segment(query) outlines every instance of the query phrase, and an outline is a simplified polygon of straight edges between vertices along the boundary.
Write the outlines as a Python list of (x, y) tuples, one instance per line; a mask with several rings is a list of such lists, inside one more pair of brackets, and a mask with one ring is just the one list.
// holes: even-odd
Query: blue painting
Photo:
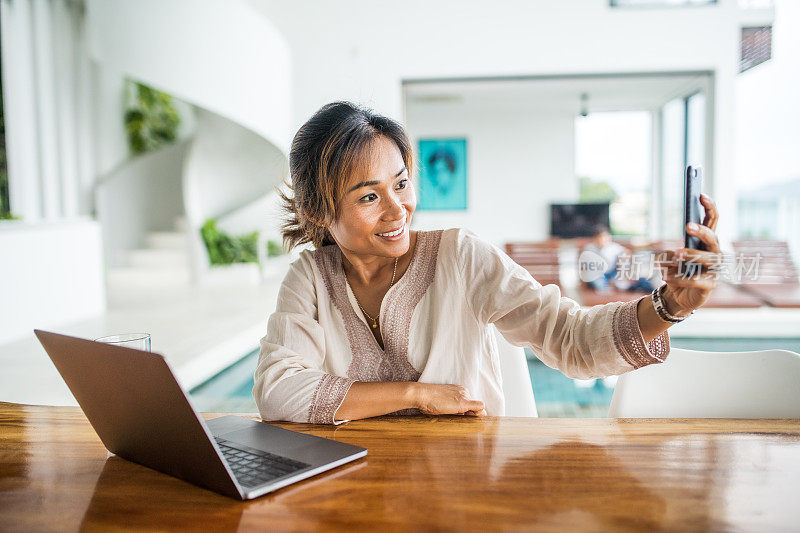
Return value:
[(419, 175), (419, 195), (417, 208), (421, 210), (467, 210), (467, 202), (466, 139), (423, 139), (418, 141), (420, 170)]

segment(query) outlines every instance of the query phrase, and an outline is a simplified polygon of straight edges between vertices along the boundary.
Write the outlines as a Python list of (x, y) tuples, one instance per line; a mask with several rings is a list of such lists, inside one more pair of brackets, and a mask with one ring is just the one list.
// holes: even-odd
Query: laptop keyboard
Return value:
[(215, 436), (215, 440), (239, 483), (244, 486), (253, 487), (306, 468), (311, 465), (273, 454), (231, 442)]

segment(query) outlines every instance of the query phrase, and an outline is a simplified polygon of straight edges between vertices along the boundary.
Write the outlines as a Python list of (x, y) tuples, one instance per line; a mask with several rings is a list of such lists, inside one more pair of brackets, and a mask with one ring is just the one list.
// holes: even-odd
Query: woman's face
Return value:
[(338, 245), (345, 251), (361, 255), (375, 255), (387, 257), (399, 257), (408, 251), (410, 245), (409, 234), (409, 225), (416, 206), (416, 195), (400, 151), (391, 139), (381, 136), (374, 141), (371, 157), (361, 172), (351, 178), (340, 201), (337, 220), (329, 226), (329, 230)]

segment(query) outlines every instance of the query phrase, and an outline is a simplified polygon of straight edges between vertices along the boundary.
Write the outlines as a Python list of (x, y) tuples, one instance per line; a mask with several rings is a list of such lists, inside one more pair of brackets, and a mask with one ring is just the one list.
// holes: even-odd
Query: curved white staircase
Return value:
[[(182, 190), (185, 213), (185, 233), (181, 244), (181, 229), (148, 235), (147, 248), (128, 253), (128, 266), (109, 273), (109, 281), (125, 283), (139, 276), (139, 283), (147, 283), (148, 272), (153, 283), (184, 284), (190, 281), (207, 282), (211, 279), (207, 252), (198, 232), (206, 219), (214, 217), (235, 217), (237, 211), (270, 194), (285, 176), (288, 149), (291, 139), (290, 58), (287, 44), (276, 28), (260, 13), (243, 0), (172, 0), (165, 2), (154, 0), (87, 0), (87, 26), (92, 57), (102, 65), (158, 89), (194, 106), (196, 113), (196, 129), (183, 161)], [(254, 216), (251, 231), (264, 228), (264, 221)]]

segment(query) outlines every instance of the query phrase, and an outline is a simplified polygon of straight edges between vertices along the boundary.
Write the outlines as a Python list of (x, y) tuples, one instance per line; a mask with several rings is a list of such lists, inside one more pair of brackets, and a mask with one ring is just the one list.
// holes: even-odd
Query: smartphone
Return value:
[(685, 247), (690, 249), (701, 250), (706, 250), (706, 245), (699, 238), (689, 234), (686, 230), (686, 224), (693, 222), (699, 225), (702, 224), (700, 195), (702, 188), (702, 184), (703, 176), (701, 167), (692, 166), (688, 166), (686, 170), (684, 198), (685, 196), (684, 225)]

